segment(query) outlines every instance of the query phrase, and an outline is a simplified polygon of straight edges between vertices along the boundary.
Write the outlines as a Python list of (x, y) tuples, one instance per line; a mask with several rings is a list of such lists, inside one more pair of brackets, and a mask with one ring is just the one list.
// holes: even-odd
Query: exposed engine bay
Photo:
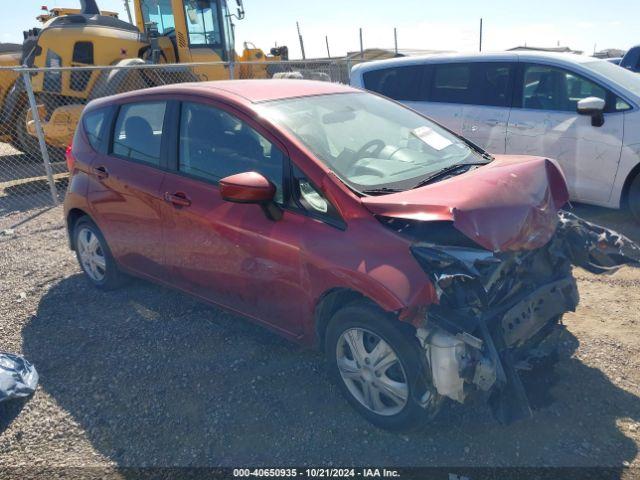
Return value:
[[(462, 239), (457, 245), (446, 246), (440, 243), (417, 241), (410, 249), (434, 284), (439, 303), (429, 306), (422, 324), (417, 328), (417, 335), (424, 349), (433, 384), (438, 394), (462, 403), (469, 395), (484, 392), (497, 419), (505, 423), (531, 415), (531, 409), (518, 371), (530, 369), (531, 360), (550, 353), (548, 340), (557, 332), (562, 315), (575, 310), (580, 300), (572, 270), (575, 265), (597, 274), (614, 272), (624, 264), (640, 267), (640, 247), (623, 235), (588, 222), (566, 211), (560, 211), (557, 230), (546, 244), (536, 249), (492, 252)], [(410, 223), (390, 218), (386, 223), (400, 231), (412, 230)]]

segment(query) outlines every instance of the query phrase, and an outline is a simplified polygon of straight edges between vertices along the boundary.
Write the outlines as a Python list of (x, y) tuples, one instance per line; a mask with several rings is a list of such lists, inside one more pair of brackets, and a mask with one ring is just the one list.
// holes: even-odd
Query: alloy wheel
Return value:
[(361, 328), (350, 328), (341, 333), (337, 343), (336, 354), (337, 365), (342, 379), (353, 397), (366, 408), (379, 415), (390, 416), (399, 413), (407, 404), (409, 392), (407, 377), (398, 356), (388, 343), (371, 331)]
[(78, 254), (85, 273), (95, 282), (102, 282), (106, 274), (106, 260), (103, 248), (97, 235), (90, 229), (86, 227), (82, 227), (77, 236), (77, 244)]

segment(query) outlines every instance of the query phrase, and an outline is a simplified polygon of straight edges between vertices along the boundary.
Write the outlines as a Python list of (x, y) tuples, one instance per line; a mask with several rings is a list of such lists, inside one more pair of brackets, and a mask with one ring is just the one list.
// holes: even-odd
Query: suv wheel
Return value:
[(406, 333), (393, 323), (398, 321), (390, 317), (372, 304), (360, 302), (345, 307), (336, 313), (327, 327), (326, 344), (326, 354), (331, 374), (350, 403), (359, 413), (376, 426), (393, 431), (407, 431), (419, 429), (435, 417), (442, 402), (432, 385), (424, 354), (417, 339)]
[(640, 222), (640, 173), (638, 173), (635, 178), (632, 182), (629, 189), (628, 196), (628, 203), (629, 209), (636, 221)]
[(122, 282), (122, 276), (117, 267), (106, 242), (98, 227), (86, 216), (78, 220), (74, 228), (74, 242), (77, 259), (83, 271), (91, 283), (98, 288), (107, 289), (112, 289), (118, 287)]

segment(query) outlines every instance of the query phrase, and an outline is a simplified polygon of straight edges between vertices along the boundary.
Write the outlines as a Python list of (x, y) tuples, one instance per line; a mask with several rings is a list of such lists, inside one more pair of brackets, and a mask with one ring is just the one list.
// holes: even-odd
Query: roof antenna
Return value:
[(95, 0), (80, 0), (81, 8), (80, 13), (86, 15), (100, 15), (100, 11), (97, 5)]

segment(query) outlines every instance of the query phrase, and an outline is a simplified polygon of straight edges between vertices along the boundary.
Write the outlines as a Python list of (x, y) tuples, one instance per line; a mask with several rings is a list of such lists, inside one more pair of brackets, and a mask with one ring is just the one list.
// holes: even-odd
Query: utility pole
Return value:
[(363, 34), (361, 26), (359, 30), (360, 48), (360, 55), (361, 59), (364, 59), (363, 39)]
[(326, 47), (327, 51), (327, 55), (329, 59), (331, 58), (329, 46), (328, 37), (326, 34), (325, 37)]
[(482, 52), (483, 28), (483, 20), (484, 19), (480, 18), (479, 41), (479, 51)]
[(398, 28), (394, 27), (394, 50), (396, 57), (398, 54), (398, 44), (397, 33), (397, 29)]
[(133, 25), (134, 24), (130, 8), (129, 4), (129, 0), (124, 0), (124, 4), (126, 12), (128, 17), (129, 23)]
[(301, 51), (303, 60), (307, 58), (306, 57), (304, 47), (303, 39), (301, 34), (299, 25), (298, 21), (296, 21), (296, 25), (298, 34)]

